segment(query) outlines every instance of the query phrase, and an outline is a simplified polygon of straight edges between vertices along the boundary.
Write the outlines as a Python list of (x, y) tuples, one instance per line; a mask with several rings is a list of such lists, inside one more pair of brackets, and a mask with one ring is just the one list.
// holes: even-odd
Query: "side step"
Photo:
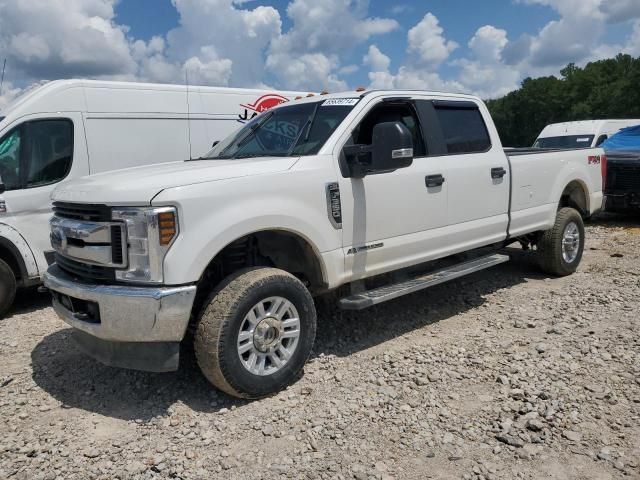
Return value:
[(355, 294), (339, 300), (339, 307), (345, 310), (359, 310), (412, 293), (461, 277), (508, 261), (510, 256), (499, 254), (493, 254), (445, 268), (441, 270), (424, 274), (408, 280)]

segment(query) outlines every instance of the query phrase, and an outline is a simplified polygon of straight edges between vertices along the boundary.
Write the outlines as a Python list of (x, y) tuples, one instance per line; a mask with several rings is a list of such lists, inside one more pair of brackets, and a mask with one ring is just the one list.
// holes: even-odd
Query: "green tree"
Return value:
[(559, 78), (555, 76), (524, 80), (520, 88), (499, 99), (489, 100), (487, 104), (496, 124), (504, 145), (511, 147), (522, 147), (531, 146), (539, 133), (547, 124), (580, 120), (620, 118), (640, 118), (640, 58), (634, 58), (628, 55), (620, 54), (614, 58), (590, 63), (583, 68), (570, 64), (561, 71)]

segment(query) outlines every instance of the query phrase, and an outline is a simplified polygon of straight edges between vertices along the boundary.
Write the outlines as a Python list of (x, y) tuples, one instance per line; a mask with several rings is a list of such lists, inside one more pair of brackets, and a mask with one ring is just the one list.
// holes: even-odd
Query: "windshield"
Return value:
[(270, 110), (256, 117), (242, 128), (219, 143), (201, 159), (223, 159), (268, 156), (299, 156), (316, 154), (352, 109), (359, 99), (332, 99), (316, 102), (285, 106)]
[(549, 137), (543, 138), (538, 138), (534, 144), (534, 148), (553, 149), (566, 149), (587, 148), (591, 146), (595, 135), (570, 135), (568, 136)]

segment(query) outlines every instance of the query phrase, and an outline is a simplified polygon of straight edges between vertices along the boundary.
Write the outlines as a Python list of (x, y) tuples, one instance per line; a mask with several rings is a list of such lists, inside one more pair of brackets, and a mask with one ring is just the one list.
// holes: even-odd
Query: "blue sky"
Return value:
[(471, 92), (486, 98), (496, 98), (514, 89), (528, 76), (556, 75), (569, 62), (580, 64), (625, 53), (640, 57), (640, 0), (406, 0), (399, 2), (376, 0), (51, 0), (0, 0), (0, 50), (7, 58), (7, 76), (0, 106), (34, 82), (63, 78), (92, 78), (169, 83), (183, 83), (186, 72), (195, 84), (242, 87), (261, 87), (303, 91), (340, 90), (362, 85), (374, 88), (405, 88)]
[[(468, 50), (466, 43), (481, 25), (492, 25), (506, 29), (516, 38), (525, 33), (538, 31), (551, 20), (558, 18), (558, 14), (550, 7), (541, 5), (528, 5), (507, 0), (444, 0), (393, 2), (381, 0), (371, 0), (369, 12), (373, 17), (392, 17), (400, 23), (401, 27), (387, 35), (384, 39), (385, 52), (391, 59), (391, 66), (397, 68), (405, 58), (406, 32), (416, 23), (416, 19), (431, 11), (439, 19), (441, 24), (450, 37), (460, 44), (461, 48), (455, 52), (452, 58), (462, 58)], [(148, 40), (155, 35), (162, 35), (179, 25), (179, 13), (170, 0), (123, 0), (115, 7), (116, 21), (129, 26), (134, 37)], [(283, 21), (283, 30), (290, 30), (292, 23), (285, 13), (290, 0), (248, 2), (246, 6), (265, 5), (272, 6), (278, 10)], [(352, 85), (368, 85), (367, 71), (359, 70), (354, 75), (349, 75)], [(366, 46), (360, 46), (348, 54), (347, 63), (357, 63), (366, 52)], [(451, 74), (455, 70), (444, 65), (444, 70)], [(149, 11), (153, 11), (153, 18), (149, 18)], [(526, 18), (526, 22), (522, 22), (521, 18)]]

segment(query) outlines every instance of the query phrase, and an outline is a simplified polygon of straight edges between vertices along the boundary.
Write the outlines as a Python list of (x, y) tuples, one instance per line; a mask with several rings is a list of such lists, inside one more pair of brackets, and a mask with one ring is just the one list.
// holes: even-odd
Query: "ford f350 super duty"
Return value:
[(44, 282), (52, 293), (54, 309), (73, 329), (79, 346), (91, 356), (109, 365), (153, 371), (176, 370), (181, 341), (192, 338), (199, 367), (215, 386), (234, 396), (256, 399), (285, 387), (299, 375), (312, 349), (316, 331), (314, 297), (332, 291), (343, 309), (358, 310), (507, 261), (503, 248), (513, 243), (532, 250), (544, 272), (560, 276), (574, 273), (581, 259), (585, 240), (583, 218), (601, 209), (603, 151), (594, 149), (556, 151), (504, 150), (484, 102), (472, 96), (411, 91), (369, 91), (304, 98), (259, 115), (200, 159), (106, 173), (71, 182), (55, 189), (51, 236), (56, 262), (48, 271)]

